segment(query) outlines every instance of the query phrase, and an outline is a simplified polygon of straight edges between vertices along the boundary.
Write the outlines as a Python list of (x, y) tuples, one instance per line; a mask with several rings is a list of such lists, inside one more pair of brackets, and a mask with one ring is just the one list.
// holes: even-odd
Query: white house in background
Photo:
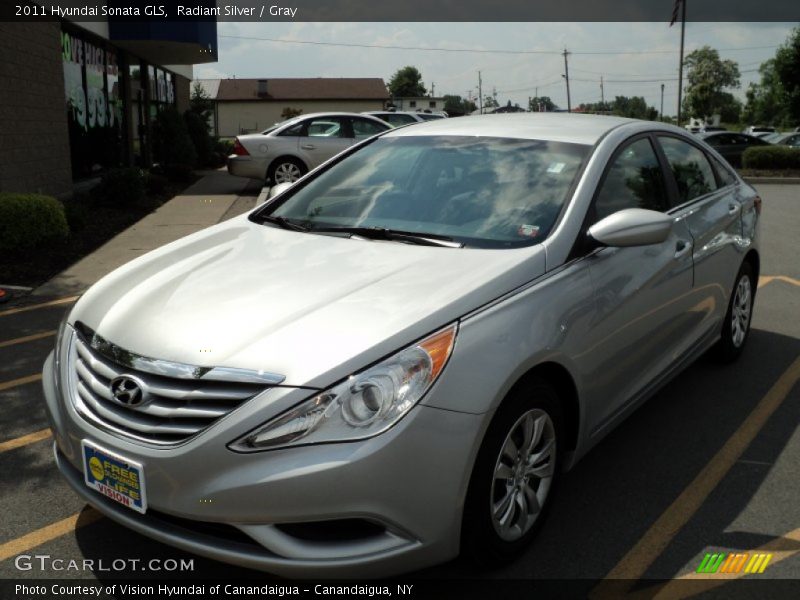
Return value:
[(440, 97), (421, 96), (423, 97), (396, 97), (391, 99), (390, 104), (394, 106), (398, 111), (404, 111), (415, 112), (422, 111), (439, 112), (444, 110), (445, 103), (445, 99)]
[(382, 110), (389, 99), (389, 94), (382, 78), (298, 78), (238, 79), (199, 80), (215, 102), (215, 135), (227, 138), (235, 137), (240, 134), (261, 131), (278, 122), (285, 120), (283, 113), (287, 108), (305, 114), (332, 111), (358, 112)]

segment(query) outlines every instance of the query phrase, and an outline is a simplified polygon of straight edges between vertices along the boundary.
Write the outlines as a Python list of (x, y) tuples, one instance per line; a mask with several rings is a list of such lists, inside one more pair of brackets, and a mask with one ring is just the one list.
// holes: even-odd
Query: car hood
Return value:
[(70, 315), (69, 323), (80, 321), (114, 344), (143, 356), (207, 367), (218, 366), (259, 370), (285, 375), (284, 385), (324, 387), (539, 276), (545, 271), (544, 249), (540, 246), (513, 250), (454, 249), (300, 233), (252, 223), (244, 216), (196, 233), (143, 256), (107, 275), (82, 296)]

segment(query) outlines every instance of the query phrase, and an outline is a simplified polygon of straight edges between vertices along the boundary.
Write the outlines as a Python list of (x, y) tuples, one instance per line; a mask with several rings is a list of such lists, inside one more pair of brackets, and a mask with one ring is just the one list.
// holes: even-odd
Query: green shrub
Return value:
[(98, 204), (120, 207), (127, 207), (139, 205), (144, 200), (146, 192), (146, 174), (138, 168), (129, 167), (109, 170), (102, 176), (100, 184), (92, 191), (93, 197)]
[(0, 254), (18, 254), (42, 244), (51, 244), (65, 240), (70, 235), (63, 204), (52, 197), (43, 195), (1, 192), (0, 197)]
[(226, 157), (233, 153), (234, 143), (233, 139), (225, 139), (221, 138), (216, 141), (214, 149), (215, 152), (222, 155)]
[(76, 193), (68, 200), (64, 202), (64, 209), (66, 218), (70, 232), (80, 232), (84, 230), (89, 221), (91, 213), (91, 198), (89, 194), (85, 193)]
[(169, 184), (169, 180), (165, 175), (154, 172), (150, 172), (147, 176), (147, 189), (149, 194), (156, 195), (164, 193)]
[(208, 124), (197, 112), (187, 111), (184, 114), (184, 119), (188, 133), (194, 146), (197, 156), (198, 166), (203, 167), (208, 166), (212, 160), (213, 146), (213, 141), (211, 136), (208, 131)]
[(153, 124), (153, 148), (156, 161), (162, 165), (167, 173), (170, 168), (191, 169), (197, 164), (197, 153), (187, 130), (186, 123), (176, 108), (168, 108), (159, 112)]
[(742, 163), (744, 168), (753, 169), (800, 169), (800, 149), (787, 146), (774, 145), (774, 146), (751, 147), (744, 151), (742, 158)]

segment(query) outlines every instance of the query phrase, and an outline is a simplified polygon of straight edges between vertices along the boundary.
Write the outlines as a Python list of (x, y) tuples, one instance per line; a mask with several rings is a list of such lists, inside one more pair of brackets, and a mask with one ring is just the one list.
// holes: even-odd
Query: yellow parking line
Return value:
[(80, 296), (70, 296), (34, 305), (23, 306), (18, 308), (8, 309), (4, 311), (0, 311), (0, 316), (4, 316), (14, 314), (31, 311), (33, 310), (71, 303), (77, 300)]
[(50, 438), (52, 434), (50, 429), (46, 428), (23, 436), (5, 441), (0, 443), (0, 453), (8, 451), (27, 445), (46, 439)]
[(0, 561), (25, 552), (77, 529), (97, 521), (103, 516), (94, 509), (88, 508), (71, 516), (0, 545)]
[(15, 387), (39, 381), (42, 379), (42, 374), (41, 373), (32, 375), (5, 382), (0, 382), (0, 392)]
[(796, 286), (800, 287), (800, 280), (790, 277), (783, 275), (777, 275), (773, 276), (759, 276), (758, 287), (760, 288), (776, 280)]
[(786, 276), (780, 275), (781, 276), (776, 276), (775, 279), (800, 287), (800, 280)]
[(641, 577), (703, 504), (707, 498), (740, 457), (800, 379), (800, 358), (798, 356), (774, 384), (731, 437), (694, 479), (652, 525), (642, 537), (594, 589), (590, 594), (590, 598), (608, 598), (623, 596)]
[(17, 344), (34, 341), (52, 336), (58, 332), (56, 330), (52, 330), (27, 336), (4, 341), (0, 341), (0, 348), (6, 347)]

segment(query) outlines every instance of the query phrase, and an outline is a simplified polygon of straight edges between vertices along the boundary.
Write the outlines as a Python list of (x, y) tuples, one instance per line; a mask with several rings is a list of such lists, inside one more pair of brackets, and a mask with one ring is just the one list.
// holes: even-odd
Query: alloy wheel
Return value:
[(750, 278), (746, 275), (743, 275), (738, 282), (732, 306), (731, 315), (731, 333), (733, 345), (738, 348), (743, 344), (747, 333), (751, 316), (752, 302), (752, 294)]
[(554, 424), (549, 415), (541, 409), (533, 409), (524, 413), (509, 430), (495, 464), (490, 501), (490, 508), (493, 525), (497, 534), (505, 541), (515, 541), (524, 536), (531, 528), (537, 519), (547, 498), (554, 476), (556, 461), (556, 436)]
[(301, 169), (297, 164), (290, 162), (280, 163), (275, 169), (274, 174), (274, 184), (286, 183), (290, 183), (298, 180), (302, 175)]

